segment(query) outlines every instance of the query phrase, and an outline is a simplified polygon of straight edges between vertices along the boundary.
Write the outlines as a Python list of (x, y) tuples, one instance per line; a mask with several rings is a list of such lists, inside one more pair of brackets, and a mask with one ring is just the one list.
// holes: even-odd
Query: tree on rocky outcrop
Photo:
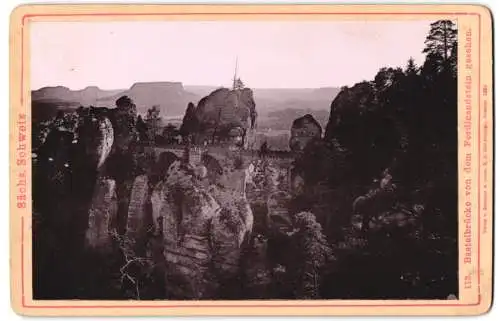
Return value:
[(295, 294), (295, 298), (300, 299), (316, 299), (320, 297), (320, 287), (322, 279), (322, 275), (326, 266), (334, 259), (332, 250), (322, 232), (321, 224), (317, 223), (314, 214), (307, 212), (301, 212), (295, 215), (295, 220), (294, 225), (297, 231), (293, 236), (296, 252), (295, 251), (297, 266), (295, 270), (296, 277)]
[(145, 122), (148, 128), (148, 135), (150, 142), (154, 143), (157, 136), (161, 134), (162, 124), (162, 119), (160, 116), (160, 111), (159, 106), (155, 105), (148, 109), (147, 112), (145, 119)]
[(241, 90), (245, 88), (245, 86), (243, 82), (240, 78), (237, 78), (235, 81), (234, 85), (234, 89), (239, 90)]
[(407, 76), (416, 75), (418, 72), (418, 68), (415, 63), (415, 61), (411, 56), (407, 63), (405, 71), (405, 73)]
[(440, 20), (431, 24), (431, 29), (425, 41), (425, 46), (423, 53), (433, 57), (442, 66), (446, 66), (456, 47), (458, 34), (456, 23), (450, 20)]
[(458, 58), (457, 54), (458, 50), (458, 41), (454, 41), (452, 44), (452, 47), (450, 55), (448, 62), (449, 62), (450, 68), (451, 73), (455, 75), (457, 74), (458, 62)]
[(136, 123), (136, 128), (139, 136), (139, 140), (143, 142), (146, 142), (148, 139), (148, 129), (146, 124), (143, 119), (141, 115), (138, 115)]
[(199, 128), (199, 123), (196, 114), (196, 110), (195, 105), (191, 102), (190, 102), (187, 107), (185, 114), (183, 118), (182, 124), (180, 128), (180, 134), (185, 138), (191, 140), (193, 136), (194, 135), (198, 132)]
[(211, 235), (212, 242), (211, 244), (214, 257), (213, 265), (214, 275), (223, 283), (225, 287), (233, 287), (239, 274), (239, 262), (242, 254), (242, 250), (249, 245), (254, 219), (252, 211), (248, 202), (245, 197), (236, 191), (216, 185), (211, 185), (208, 189), (208, 193), (213, 196), (221, 208), (219, 215), (215, 216), (211, 223), (212, 232)]
[[(327, 138), (334, 137), (351, 152), (353, 167), (357, 168), (359, 176), (364, 176), (367, 182), (383, 168), (392, 162), (399, 168), (404, 168), (404, 164), (412, 166), (412, 170), (397, 170), (408, 180), (413, 180), (409, 176), (424, 177), (423, 170), (428, 171), (427, 176), (432, 172), (437, 173), (434, 169), (437, 163), (435, 156), (429, 156), (431, 145), (436, 152), (447, 150), (456, 143), (456, 74), (452, 68), (445, 67), (456, 63), (456, 25), (449, 21), (439, 21), (432, 24), (425, 45), (426, 60), (421, 68), (417, 68), (411, 58), (404, 72), (390, 68), (382, 68), (372, 83), (362, 82), (350, 88), (345, 88), (335, 99), (332, 104), (330, 119), (325, 134)], [(423, 157), (424, 163), (411, 161)], [(420, 126), (424, 121), (427, 126)], [(425, 162), (434, 163), (427, 166)]]

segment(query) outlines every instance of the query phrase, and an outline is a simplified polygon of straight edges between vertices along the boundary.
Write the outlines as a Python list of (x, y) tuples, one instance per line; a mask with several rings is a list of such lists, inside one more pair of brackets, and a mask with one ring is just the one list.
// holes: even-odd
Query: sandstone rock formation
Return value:
[(209, 187), (209, 192), (221, 206), (220, 214), (212, 220), (213, 242), (214, 249), (217, 251), (216, 256), (215, 269), (233, 275), (238, 272), (238, 264), (241, 253), (241, 249), (249, 243), (252, 231), (254, 217), (252, 211), (248, 202), (244, 196), (232, 190), (218, 187), (213, 185)]
[(201, 99), (196, 108), (197, 118), (203, 123), (208, 124), (219, 121), (221, 124), (238, 125), (246, 128), (253, 127), (256, 115), (255, 104), (252, 90), (248, 88), (240, 90), (230, 90), (225, 88), (221, 88), (214, 91), (209, 95)]
[(242, 197), (234, 199), (233, 195), (226, 195), (227, 191), (214, 189), (206, 190), (201, 187), (189, 165), (176, 161), (168, 168), (165, 180), (157, 184), (153, 190), (151, 197), (154, 224), (159, 234), (163, 236), (164, 254), (166, 265), (165, 280), (165, 287), (170, 291), (170, 295), (175, 298), (212, 298), (216, 296), (222, 278), (232, 278), (238, 271), (238, 263), (244, 241), (251, 230), (253, 216), (247, 202)]
[[(257, 115), (255, 103), (252, 90), (248, 88), (234, 90), (230, 90), (225, 88), (219, 88), (200, 100), (195, 110), (189, 104), (183, 124), (184, 131), (183, 135), (194, 134), (194, 140), (196, 144), (201, 144), (219, 142), (227, 142), (235, 144), (239, 144), (244, 143), (249, 129), (254, 129)], [(191, 132), (195, 129), (196, 133), (185, 133), (188, 128)], [(193, 114), (196, 119), (193, 123)], [(197, 125), (193, 127), (194, 122)]]
[(133, 184), (131, 192), (127, 218), (126, 236), (134, 240), (138, 243), (144, 242), (146, 238), (146, 234), (152, 223), (150, 219), (147, 215), (146, 207), (149, 202), (148, 198), (149, 196), (149, 192), (148, 179), (146, 175), (141, 175), (136, 177)]
[(86, 246), (97, 251), (109, 251), (111, 246), (111, 236), (112, 224), (116, 216), (117, 210), (116, 187), (115, 181), (110, 179), (101, 179), (97, 181), (96, 186), (89, 210), (88, 227), (85, 236)]
[(170, 291), (170, 295), (177, 298), (201, 298), (213, 296), (213, 291), (209, 268), (212, 257), (210, 245), (210, 235), (209, 231), (210, 221), (217, 215), (220, 208), (213, 198), (205, 192), (197, 188), (193, 176), (189, 175), (181, 167), (180, 162), (175, 162), (169, 170), (168, 179), (158, 184), (155, 188), (152, 195), (153, 211), (153, 217), (160, 234), (163, 238), (164, 256), (166, 263), (166, 282), (165, 287)]
[(302, 117), (296, 119), (292, 124), (291, 130), (290, 147), (292, 151), (303, 151), (309, 142), (314, 139), (321, 139), (322, 131), (321, 125), (316, 121), (312, 115), (307, 114)]
[(76, 133), (74, 143), (82, 146), (87, 159), (85, 160), (90, 164), (88, 165), (100, 169), (110, 154), (112, 147), (115, 142), (115, 131), (110, 119), (105, 115), (97, 113), (94, 114), (93, 110), (89, 109), (84, 113), (82, 111), (79, 116), (80, 123)]

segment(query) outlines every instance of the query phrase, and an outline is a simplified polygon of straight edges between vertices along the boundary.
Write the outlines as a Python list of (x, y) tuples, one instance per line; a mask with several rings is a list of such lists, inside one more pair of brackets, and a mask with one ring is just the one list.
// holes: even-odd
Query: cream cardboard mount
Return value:
[(10, 211), (12, 308), (19, 314), (39, 316), (240, 315), (476, 315), (488, 312), (492, 302), (493, 152), (492, 21), (488, 8), (471, 5), (29, 5), (17, 7), (11, 14)]

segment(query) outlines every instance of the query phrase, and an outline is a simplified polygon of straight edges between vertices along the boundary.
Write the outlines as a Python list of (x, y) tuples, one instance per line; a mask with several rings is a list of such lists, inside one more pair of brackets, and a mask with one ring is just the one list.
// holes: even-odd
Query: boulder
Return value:
[(105, 251), (110, 249), (112, 241), (112, 223), (117, 213), (116, 184), (114, 180), (108, 179), (99, 179), (96, 184), (89, 211), (88, 224), (88, 228), (85, 235), (85, 246), (100, 251)]
[(188, 106), (182, 127), (184, 136), (193, 135), (195, 143), (202, 145), (206, 143), (210, 143), (217, 142), (221, 143), (226, 142), (232, 145), (241, 145), (246, 143), (245, 138), (250, 129), (254, 129), (257, 115), (252, 89), (247, 88), (232, 90), (225, 88), (219, 88), (214, 91), (200, 100), (194, 111), (192, 105)]
[(290, 147), (292, 151), (303, 151), (307, 145), (311, 140), (317, 139), (321, 139), (322, 134), (322, 130), (321, 126), (317, 120), (310, 114), (307, 114), (303, 116), (294, 120), (292, 124), (291, 130)]
[(198, 119), (203, 124), (210, 124), (218, 121), (222, 124), (232, 124), (239, 125), (245, 128), (250, 128), (254, 123), (256, 115), (255, 103), (252, 90), (247, 88), (240, 90), (230, 90), (226, 88), (220, 88), (200, 100), (196, 109), (196, 114)]

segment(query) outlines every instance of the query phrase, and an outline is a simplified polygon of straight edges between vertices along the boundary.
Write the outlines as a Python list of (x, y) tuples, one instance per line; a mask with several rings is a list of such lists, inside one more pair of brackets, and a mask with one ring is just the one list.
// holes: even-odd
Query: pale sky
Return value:
[(330, 21), (276, 21), (272, 22), (216, 21), (168, 21), (145, 22), (31, 22), (31, 88), (36, 89), (41, 87), (62, 85), (74, 89), (97, 86), (103, 89), (128, 89), (134, 82), (161, 81), (179, 81), (186, 85), (230, 86), (237, 56), (239, 61), (238, 74), (247, 86), (253, 88), (308, 88), (350, 85), (363, 80), (371, 80), (381, 67), (404, 67), (409, 57), (413, 57), (420, 66), (423, 59), (422, 51), (431, 21), (360, 21), (352, 22)]

